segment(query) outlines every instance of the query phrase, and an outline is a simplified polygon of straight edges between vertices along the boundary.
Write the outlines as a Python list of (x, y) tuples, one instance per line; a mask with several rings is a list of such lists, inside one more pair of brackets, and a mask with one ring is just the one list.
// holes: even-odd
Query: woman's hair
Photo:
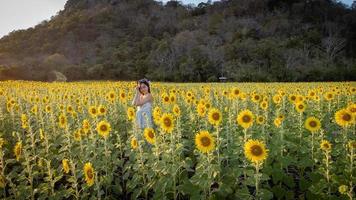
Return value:
[[(145, 78), (138, 81), (139, 84), (145, 84), (148, 88), (148, 93), (150, 93), (150, 88), (149, 81)], [(141, 94), (143, 94), (140, 89), (139, 90)]]

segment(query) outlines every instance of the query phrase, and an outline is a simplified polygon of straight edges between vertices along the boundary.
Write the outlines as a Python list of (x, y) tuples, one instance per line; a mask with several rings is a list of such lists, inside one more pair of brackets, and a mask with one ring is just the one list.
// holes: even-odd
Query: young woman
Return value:
[(152, 108), (153, 98), (150, 91), (150, 84), (148, 80), (146, 79), (142, 79), (138, 81), (138, 84), (135, 89), (135, 95), (133, 100), (132, 103), (133, 106), (137, 106), (136, 119), (136, 126), (142, 130), (146, 128), (146, 127), (150, 127), (153, 128), (152, 112)]

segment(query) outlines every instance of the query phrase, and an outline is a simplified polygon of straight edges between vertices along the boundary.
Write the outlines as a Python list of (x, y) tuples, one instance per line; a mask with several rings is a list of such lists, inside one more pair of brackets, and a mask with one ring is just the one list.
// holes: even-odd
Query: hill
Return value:
[(68, 0), (64, 9), (52, 18), (26, 30), (15, 31), (0, 39), (0, 80), (14, 79), (37, 80), (47, 81), (55, 79), (56, 74), (61, 73), (70, 81), (96, 79), (129, 80), (141, 78), (145, 76), (152, 80), (167, 81), (217, 81), (219, 76), (225, 76), (234, 81), (333, 81), (356, 80), (356, 6), (349, 8), (340, 3), (330, 0), (225, 0), (217, 2), (200, 3), (196, 7), (172, 0), (166, 4), (150, 0)]

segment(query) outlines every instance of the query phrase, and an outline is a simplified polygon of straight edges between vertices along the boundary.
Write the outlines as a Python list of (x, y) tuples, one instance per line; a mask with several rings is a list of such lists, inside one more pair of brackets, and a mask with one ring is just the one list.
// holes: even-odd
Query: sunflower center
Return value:
[(107, 131), (107, 126), (105, 125), (101, 125), (100, 128), (101, 131)]
[(246, 123), (250, 122), (251, 118), (249, 117), (251, 116), (245, 115), (242, 117), (242, 121)]
[(351, 144), (352, 148), (356, 148), (356, 142), (352, 142)]
[(254, 156), (258, 156), (262, 155), (263, 151), (262, 149), (259, 145), (255, 145), (251, 147), (251, 152)]
[(170, 125), (171, 127), (171, 120), (169, 118), (165, 118), (164, 120), (164, 124), (169, 127)]
[(309, 124), (311, 127), (316, 127), (317, 125), (318, 124), (314, 121), (310, 121)]
[(148, 135), (150, 138), (154, 138), (154, 135), (152, 131), (150, 131), (149, 130)]
[(298, 107), (299, 109), (303, 109), (305, 107), (303, 105), (299, 105)]
[(324, 146), (325, 149), (329, 149), (329, 144), (325, 143)]
[(91, 169), (88, 169), (87, 174), (88, 178), (91, 179), (93, 178), (93, 173)]
[(104, 107), (103, 109), (102, 107), (100, 110), (101, 113), (104, 113), (105, 111)]
[(351, 119), (351, 115), (347, 113), (345, 113), (342, 117), (343, 120), (346, 121), (350, 121)]
[(220, 116), (219, 113), (213, 113), (212, 118), (215, 120), (219, 120)]
[(203, 137), (199, 140), (201, 140), (202, 146), (206, 147), (210, 145), (211, 143), (210, 138), (206, 137)]

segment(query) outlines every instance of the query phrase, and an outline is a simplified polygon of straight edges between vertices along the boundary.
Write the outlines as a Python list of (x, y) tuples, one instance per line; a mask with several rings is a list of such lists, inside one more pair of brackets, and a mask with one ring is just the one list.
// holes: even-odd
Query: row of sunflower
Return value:
[(353, 199), (355, 183), (355, 148), (356, 88), (354, 82), (329, 83), (215, 83), (208, 84), (194, 83), (154, 83), (151, 90), (155, 100), (153, 112), (154, 126), (141, 130), (135, 126), (135, 108), (130, 105), (133, 95), (135, 82), (96, 82), (46, 83), (19, 81), (0, 82), (0, 176), (1, 198), (8, 199), (87, 199), (91, 198), (102, 199), (211, 199)]

